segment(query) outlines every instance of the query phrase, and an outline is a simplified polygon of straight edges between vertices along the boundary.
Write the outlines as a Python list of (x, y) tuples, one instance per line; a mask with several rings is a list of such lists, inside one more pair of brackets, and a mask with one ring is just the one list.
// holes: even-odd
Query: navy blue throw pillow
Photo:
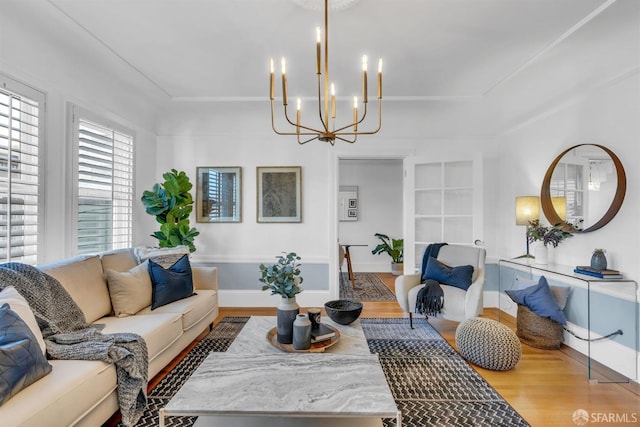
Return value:
[(528, 307), (534, 313), (542, 317), (548, 318), (566, 326), (567, 321), (566, 316), (558, 304), (551, 290), (545, 277), (541, 276), (537, 284), (520, 290), (506, 290), (507, 295), (516, 303)]
[(175, 301), (189, 297), (194, 294), (193, 288), (192, 272), (187, 253), (166, 270), (150, 258), (148, 268), (152, 284), (152, 310)]
[(24, 321), (5, 302), (0, 309), (0, 405), (25, 388), (51, 372), (52, 368), (43, 354), (34, 335)]
[(435, 257), (430, 257), (427, 264), (425, 273), (423, 277), (423, 281), (430, 279), (434, 280), (442, 284), (457, 287), (466, 291), (471, 286), (474, 268), (470, 265), (451, 267), (439, 261)]

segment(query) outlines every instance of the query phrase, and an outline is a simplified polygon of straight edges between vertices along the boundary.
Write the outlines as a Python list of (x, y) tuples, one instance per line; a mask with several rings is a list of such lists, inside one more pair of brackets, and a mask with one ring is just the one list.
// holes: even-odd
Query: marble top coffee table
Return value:
[[(365, 338), (359, 323), (343, 328), (340, 324), (341, 340), (346, 336), (353, 338), (352, 345), (344, 345), (343, 352), (323, 353), (286, 353), (266, 343), (266, 333), (275, 323), (275, 318), (252, 317), (226, 353), (211, 353), (164, 408), (160, 410), (160, 426), (165, 427), (165, 416), (199, 416), (195, 426), (209, 426), (312, 427), (329, 425), (333, 427), (382, 426), (381, 418), (396, 418), (397, 426), (401, 426), (402, 418), (387, 383), (377, 356), (364, 351), (359, 341), (359, 333)], [(327, 350), (338, 348), (338, 344)], [(264, 334), (257, 333), (264, 328)], [(249, 344), (253, 340), (253, 348)]]

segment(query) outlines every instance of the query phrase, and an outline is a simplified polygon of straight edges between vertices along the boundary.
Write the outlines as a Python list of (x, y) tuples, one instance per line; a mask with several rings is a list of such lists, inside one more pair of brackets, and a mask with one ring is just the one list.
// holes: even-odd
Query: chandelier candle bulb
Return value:
[(367, 76), (367, 56), (363, 55), (362, 59), (363, 79), (363, 103), (367, 103), (368, 102), (368, 98), (367, 91), (368, 93)]
[(331, 116), (334, 120), (336, 116), (336, 108), (335, 89), (335, 84), (333, 83), (331, 83), (331, 112), (332, 110)]
[(300, 124), (301, 106), (301, 99), (299, 98), (297, 98), (297, 106), (296, 131), (299, 135), (300, 129)]
[(270, 60), (270, 99), (274, 101), (274, 61), (272, 57)]
[(378, 86), (377, 90), (378, 94), (378, 99), (381, 99), (382, 97), (382, 59), (379, 59), (378, 66)]
[(283, 105), (285, 106), (289, 105), (287, 103), (287, 96), (286, 65), (286, 61), (284, 57), (282, 57), (281, 62), (282, 80), (283, 100)]
[(321, 32), (320, 27), (316, 27), (316, 36), (317, 41), (316, 45), (317, 61), (317, 74), (320, 75), (321, 73)]
[(354, 96), (353, 101), (354, 99), (353, 106), (353, 122), (354, 132), (357, 132), (358, 118), (358, 108), (357, 110), (358, 101), (357, 96)]

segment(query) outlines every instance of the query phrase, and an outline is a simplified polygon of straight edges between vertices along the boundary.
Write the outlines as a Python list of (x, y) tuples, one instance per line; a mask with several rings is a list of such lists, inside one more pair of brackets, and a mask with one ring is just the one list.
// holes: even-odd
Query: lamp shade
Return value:
[(529, 222), (535, 220), (539, 219), (539, 210), (540, 212), (539, 197), (537, 196), (522, 196), (520, 197), (516, 197), (516, 225), (529, 225)]
[(562, 221), (566, 221), (566, 198), (562, 196), (558, 196), (556, 197), (551, 197), (551, 199), (552, 205), (555, 211)]

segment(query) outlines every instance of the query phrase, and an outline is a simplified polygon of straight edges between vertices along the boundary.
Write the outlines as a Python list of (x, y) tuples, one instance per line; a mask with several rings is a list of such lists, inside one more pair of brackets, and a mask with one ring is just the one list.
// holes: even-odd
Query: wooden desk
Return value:
[(355, 247), (365, 247), (369, 245), (363, 244), (339, 244), (344, 248), (345, 258), (347, 262), (348, 272), (349, 281), (350, 279), (352, 286), (353, 289), (355, 286), (355, 279), (352, 267), (351, 259), (350, 254), (350, 247), (354, 246)]

